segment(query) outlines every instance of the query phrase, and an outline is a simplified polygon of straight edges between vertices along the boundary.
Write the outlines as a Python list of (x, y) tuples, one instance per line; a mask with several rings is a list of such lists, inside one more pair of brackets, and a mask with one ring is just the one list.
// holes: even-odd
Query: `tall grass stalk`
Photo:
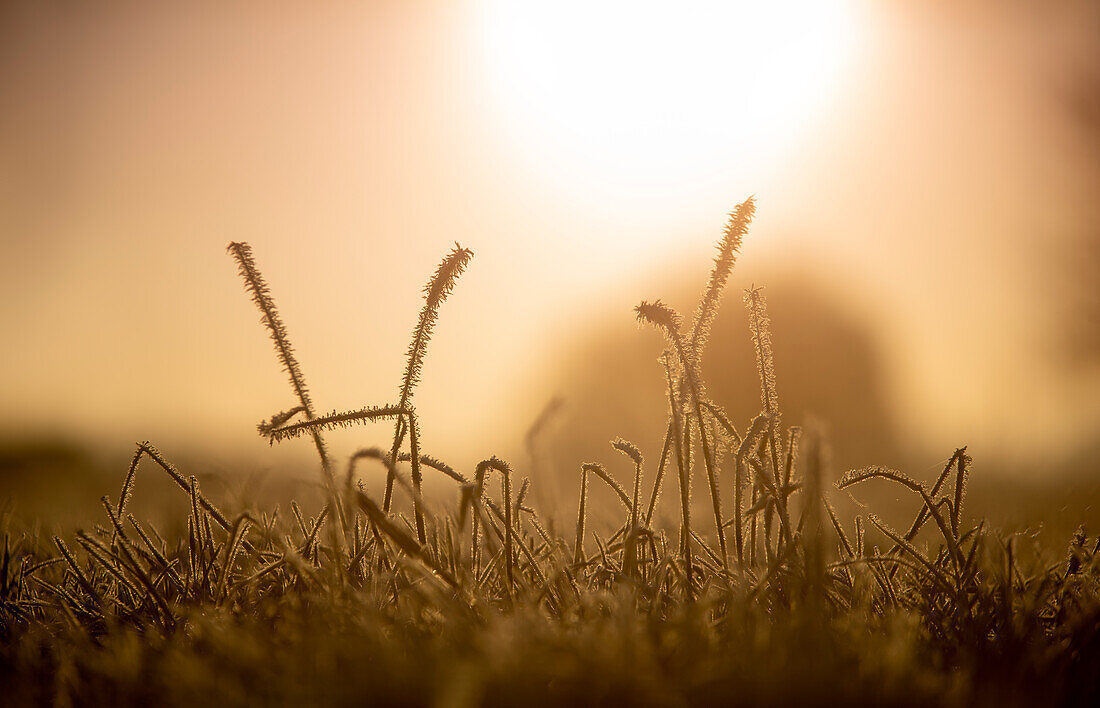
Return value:
[(776, 489), (780, 492), (775, 497), (775, 504), (780, 517), (782, 534), (787, 540), (791, 538), (790, 522), (785, 493), (781, 493), (784, 487), (784, 472), (780, 465), (778, 450), (782, 445), (779, 434), (780, 424), (780, 415), (770, 328), (770, 319), (767, 312), (766, 298), (760, 288), (752, 287), (745, 292), (745, 302), (749, 310), (749, 320), (751, 336), (756, 358), (761, 388), (761, 401), (764, 411), (770, 418), (767, 430), (766, 442), (768, 447), (770, 464)]
[(713, 325), (726, 284), (733, 269), (744, 238), (755, 214), (755, 197), (749, 197), (731, 212), (722, 237), (718, 244), (718, 253), (707, 284), (694, 317), (688, 338), (692, 357), (699, 365)]
[(680, 432), (683, 428), (680, 413), (680, 407), (672, 377), (670, 360), (671, 356), (665, 355), (664, 360), (668, 394), (670, 402), (674, 456), (677, 462), (681, 512), (681, 547), (682, 559), (686, 576), (685, 593), (690, 602), (694, 597), (694, 591), (691, 579), (692, 558), (690, 540), (691, 531), (690, 514), (690, 466), (685, 458), (685, 451)]
[[(676, 352), (688, 386), (690, 404), (696, 416), (704, 464), (711, 496), (715, 527), (723, 560), (723, 567), (727, 566), (728, 560), (715, 462), (709, 442), (702, 405), (702, 384), (695, 359), (688, 354), (680, 331), (681, 317), (671, 308), (658, 300), (651, 304), (643, 300), (635, 309), (639, 321), (646, 322), (661, 330)], [(690, 437), (684, 442), (690, 447)]]
[(575, 534), (573, 561), (575, 565), (580, 566), (584, 561), (584, 539), (587, 515), (587, 501), (589, 482), (589, 473), (590, 463), (586, 463), (581, 466), (579, 502)]
[[(262, 315), (262, 321), (273, 341), (279, 360), (288, 376), (293, 390), (299, 402), (303, 416), (308, 422), (316, 417), (313, 404), (300, 366), (296, 358), (285, 327), (278, 312), (269, 287), (256, 266), (250, 245), (244, 242), (231, 242), (227, 249), (237, 263), (240, 274), (251, 297)], [(334, 491), (331, 462), (320, 431), (314, 430), (311, 434), (331, 491)]]
[[(451, 292), (473, 255), (472, 251), (463, 248), (456, 243), (455, 247), (443, 260), (424, 288), (425, 302), (419, 316), (407, 354), (407, 361), (399, 396), (398, 407), (407, 408), (415, 387), (420, 380), (426, 349), (439, 313), (439, 308)], [(391, 461), (396, 461), (409, 421), (398, 420), (390, 455)], [(387, 480), (383, 509), (389, 510), (391, 500), (393, 481), (392, 477)]]

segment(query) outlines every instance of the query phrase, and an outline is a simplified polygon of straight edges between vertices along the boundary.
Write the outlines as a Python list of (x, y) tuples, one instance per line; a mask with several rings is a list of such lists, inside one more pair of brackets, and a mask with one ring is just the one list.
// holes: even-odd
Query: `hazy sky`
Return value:
[[(249, 240), (273, 290), (320, 409), (343, 409), (393, 401), (425, 279), (456, 240), (476, 255), (439, 319), (417, 400), (430, 450), (469, 457), (512, 444), (550, 392), (541, 388), (548, 364), (598, 312), (629, 313), (655, 275), (706, 262), (727, 210), (755, 192), (760, 216), (741, 258), (746, 270), (806, 261), (839, 286), (869, 323), (888, 359), (899, 416), (915, 435), (945, 449), (967, 439), (1029, 452), (1079, 441), (1099, 427), (1100, 385), (1095, 366), (1063, 358), (1064, 293), (1081, 285), (1072, 268), (1082, 240), (1097, 234), (1098, 153), (1065, 106), (1080, 80), (1095, 75), (1100, 28), (1095, 3), (972, 3), (963, 10), (852, 3), (701, 3), (428, 3), (14, 3), (0, 10), (0, 411), (7, 437), (56, 431), (123, 448), (147, 438), (167, 449), (200, 446), (274, 458), (253, 425), (294, 400), (224, 248), (230, 240)], [(385, 427), (359, 433), (358, 442), (381, 443)]]

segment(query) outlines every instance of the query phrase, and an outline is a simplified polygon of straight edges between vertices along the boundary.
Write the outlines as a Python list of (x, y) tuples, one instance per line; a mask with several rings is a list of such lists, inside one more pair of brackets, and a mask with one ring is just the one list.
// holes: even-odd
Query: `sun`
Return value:
[(605, 0), (559, 0), (549, 3), (484, 0), (479, 6), (479, 28), (483, 65), (501, 131), (512, 147), (541, 170), (585, 189), (609, 183), (645, 190), (676, 188), (726, 172), (750, 168), (779, 154), (790, 139), (818, 118), (851, 62), (859, 27), (858, 7), (852, 2), (776, 0), (745, 2), (609, 2)]

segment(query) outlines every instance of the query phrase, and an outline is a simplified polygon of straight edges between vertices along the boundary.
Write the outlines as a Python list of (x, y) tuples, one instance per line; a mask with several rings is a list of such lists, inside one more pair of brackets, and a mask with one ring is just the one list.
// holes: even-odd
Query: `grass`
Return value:
[[(733, 210), (714, 267), (690, 326), (661, 300), (639, 304), (637, 316), (660, 331), (668, 347), (662, 355), (669, 408), (667, 431), (647, 494), (645, 461), (635, 443), (617, 438), (607, 450), (632, 462), (632, 482), (625, 488), (603, 463), (579, 461), (579, 506), (573, 535), (557, 532), (562, 519), (528, 501), (538, 476), (524, 478), (505, 461), (490, 456), (468, 475), (423, 452), (412, 398), (435, 320), (473, 253), (456, 245), (430, 279), (396, 402), (318, 415), (271, 294), (246, 243), (229, 246), (289, 378), (296, 405), (257, 426), (273, 443), (308, 435), (319, 455), (325, 501), (312, 516), (292, 501), (288, 510), (223, 509), (149, 443), (138, 444), (116, 501), (103, 497), (104, 522), (67, 539), (5, 525), (0, 571), (0, 685), (11, 704), (101, 705), (197, 703), (478, 705), (485, 704), (685, 705), (708, 702), (778, 705), (801, 703), (904, 705), (1095, 705), (1100, 697), (1100, 562), (1096, 540), (1078, 531), (1063, 558), (1044, 559), (1021, 547), (1022, 537), (998, 532), (964, 512), (971, 461), (964, 447), (952, 453), (935, 479), (925, 482), (879, 466), (850, 471), (832, 485), (824, 439), (812, 429), (783, 428), (765, 297), (759, 288), (745, 291), (761, 389), (761, 414), (739, 427), (707, 393), (699, 362), (755, 206), (751, 198)], [(181, 533), (164, 533), (126, 511), (144, 464), (166, 475), (179, 489)], [(873, 513), (842, 520), (830, 499), (867, 484), (893, 484), (912, 500), (912, 521), (896, 529)], [(355, 452), (341, 472), (322, 439), (327, 429), (392, 420), (392, 443)], [(590, 482), (610, 488), (622, 522), (605, 528), (590, 519)], [(420, 494), (425, 473), (444, 475), (458, 485), (457, 504), (432, 504)], [(655, 524), (663, 485), (677, 485), (678, 525)], [(387, 477), (385, 496), (374, 500), (359, 480), (371, 468)], [(713, 516), (700, 525), (691, 516), (698, 496)], [(693, 494), (693, 476), (706, 474), (706, 494)]]

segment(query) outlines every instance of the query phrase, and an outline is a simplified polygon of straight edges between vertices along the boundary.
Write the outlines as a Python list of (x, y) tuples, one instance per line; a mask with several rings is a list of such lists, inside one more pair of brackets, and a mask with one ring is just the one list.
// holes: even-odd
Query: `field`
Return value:
[[(669, 418), (659, 460), (645, 460), (631, 440), (611, 440), (606, 464), (577, 460), (577, 515), (534, 507), (530, 491), (540, 483), (495, 456), (464, 472), (424, 453), (413, 399), (434, 324), (473, 253), (456, 245), (429, 280), (397, 397), (392, 403), (324, 414), (316, 410), (274, 300), (246, 243), (229, 246), (291, 384), (294, 406), (259, 423), (259, 433), (275, 443), (303, 436), (317, 449), (324, 495), (284, 507), (229, 504), (209, 493), (150, 443), (140, 443), (114, 497), (103, 496), (101, 523), (65, 536), (5, 516), (0, 578), (0, 696), (5, 704), (104, 705), (284, 704), (529, 705), (857, 704), (862, 705), (1096, 705), (1100, 700), (1100, 544), (1083, 530), (1054, 541), (994, 528), (968, 512), (967, 497), (972, 461), (965, 447), (949, 452), (935, 477), (921, 480), (885, 467), (868, 467), (837, 474), (828, 467), (828, 442), (819, 431), (785, 424), (777, 391), (766, 299), (760, 288), (745, 291), (761, 395), (761, 411), (753, 420), (735, 421), (708, 395), (700, 361), (756, 207), (751, 198), (732, 211), (696, 312), (686, 318), (659, 300), (637, 305), (638, 322), (660, 334)], [(362, 449), (341, 466), (331, 457), (323, 435), (331, 429), (380, 422), (393, 424), (392, 444)], [(164, 477), (177, 488), (176, 513), (162, 529), (132, 513), (131, 497), (149, 475)], [(837, 503), (842, 491), (894, 487), (904, 501), (905, 525)], [(444, 475), (458, 488), (457, 504), (443, 505), (420, 495), (425, 475)], [(359, 481), (364, 474), (385, 475), (385, 493), (371, 497)], [(610, 499), (618, 522), (599, 524), (592, 506)], [(676, 524), (660, 526), (658, 508), (676, 509)]]

